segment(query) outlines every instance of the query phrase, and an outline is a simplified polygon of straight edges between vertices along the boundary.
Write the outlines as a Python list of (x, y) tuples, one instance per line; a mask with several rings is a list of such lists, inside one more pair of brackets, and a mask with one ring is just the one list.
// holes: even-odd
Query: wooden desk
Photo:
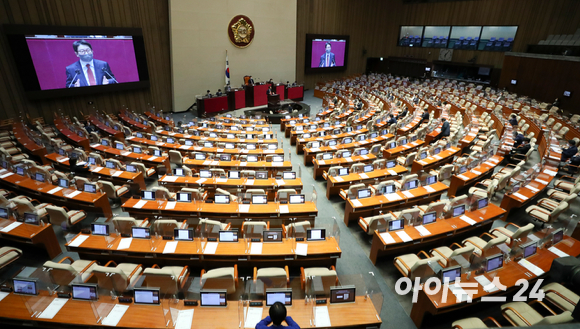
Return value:
[[(12, 173), (13, 174), (0, 179), (0, 184), (7, 186), (10, 190), (21, 193), (32, 198), (56, 204), (56, 205), (65, 206), (71, 210), (82, 210), (103, 213), (105, 217), (109, 219), (113, 217), (111, 207), (106, 193), (94, 193), (81, 192), (71, 198), (70, 194), (76, 191), (72, 189), (61, 189), (55, 192), (54, 190), (60, 187), (47, 183), (43, 183)], [(9, 173), (2, 168), (0, 175), (5, 175)]]
[(371, 162), (377, 159), (376, 155), (370, 154), (359, 156), (354, 156), (346, 158), (335, 158), (328, 160), (321, 160), (315, 159), (312, 161), (314, 165), (313, 172), (313, 176), (315, 180), (322, 175), (324, 171), (328, 171), (332, 166), (346, 165), (350, 166), (355, 163), (364, 163)]
[[(506, 210), (506, 219), (512, 209), (516, 209), (524, 206), (541, 194), (541, 192), (545, 190), (554, 178), (557, 172), (557, 168), (546, 166), (546, 168), (533, 180), (528, 184), (521, 187), (516, 193), (508, 194), (506, 193), (503, 198), (501, 203), (501, 207)], [(551, 171), (554, 175), (546, 173), (546, 169)]]
[(423, 237), (414, 226), (409, 226), (405, 225), (404, 231), (412, 238), (412, 241), (405, 242), (394, 232), (387, 232), (395, 241), (395, 243), (387, 243), (378, 231), (374, 233), (369, 259), (376, 265), (379, 258), (387, 256), (400, 255), (416, 250), (443, 245), (447, 245), (460, 240), (459, 237), (468, 235), (473, 236), (479, 231), (488, 231), (495, 220), (503, 217), (505, 210), (493, 204), (490, 204), (485, 208), (473, 211), (466, 211), (465, 215), (478, 223), (471, 225), (459, 217), (461, 216), (447, 219), (439, 219), (435, 222), (424, 226), (431, 234)]
[(414, 152), (424, 145), (426, 143), (425, 142), (421, 140), (417, 140), (417, 141), (405, 144), (405, 145), (398, 146), (394, 148), (383, 150), (383, 158), (388, 159), (395, 158)]
[(183, 164), (191, 168), (220, 168), (227, 171), (232, 169), (239, 170), (246, 170), (267, 171), (271, 174), (275, 174), (279, 172), (288, 171), (292, 170), (292, 165), (290, 161), (278, 162), (268, 162), (264, 161), (252, 162), (243, 162), (238, 160), (232, 161), (199, 160), (191, 159), (184, 159)]
[(145, 132), (150, 133), (153, 131), (152, 127), (148, 125), (146, 125), (133, 119), (124, 111), (120, 111), (118, 114), (118, 118), (130, 126), (134, 129)]
[(155, 114), (148, 111), (143, 113), (145, 115), (152, 120), (158, 123), (158, 124), (167, 125), (171, 127), (174, 127), (174, 121), (172, 120), (165, 120), (165, 119), (160, 117)]
[[(98, 322), (93, 312), (93, 304), (87, 301), (75, 300), (69, 300), (56, 315), (53, 319), (32, 318), (25, 303), (28, 298), (11, 293), (0, 302), (0, 317), (4, 323), (10, 326), (36, 326), (60, 328), (67, 327), (107, 327)], [(332, 326), (329, 328), (359, 328), (380, 327), (382, 322), (372, 300), (363, 296), (356, 296), (355, 303), (335, 304), (327, 305)], [(211, 308), (184, 306), (183, 300), (179, 300), (177, 304), (172, 304), (171, 307), (180, 310), (195, 310), (190, 328), (211, 329), (224, 329), (239, 328), (238, 300), (228, 300), (227, 307)], [(117, 325), (120, 328), (166, 329), (168, 324), (171, 329), (175, 325), (169, 321), (162, 306), (150, 305), (141, 305), (133, 304), (121, 304), (129, 306), (127, 310)], [(292, 317), (301, 328), (309, 328), (312, 315), (312, 305), (301, 299), (294, 299), (292, 307), (288, 308), (288, 316)], [(119, 304), (118, 300), (111, 300), (110, 296), (101, 296), (98, 305), (106, 303), (115, 305)], [(47, 291), (41, 291), (41, 298), (45, 296), (47, 304), (57, 296), (48, 296)], [(269, 307), (263, 307), (262, 319), (268, 316)], [(167, 308), (167, 303), (164, 299), (163, 303)]]
[(248, 268), (255, 267), (290, 266), (295, 269), (301, 266), (319, 266), (329, 267), (336, 264), (337, 259), (341, 257), (341, 250), (337, 240), (333, 237), (328, 237), (325, 241), (309, 242), (304, 241), (308, 246), (307, 256), (297, 256), (294, 251), (295, 244), (294, 239), (285, 239), (280, 243), (262, 243), (262, 254), (251, 254), (249, 245), (240, 235), (239, 242), (222, 242), (218, 244), (215, 254), (204, 254), (205, 239), (196, 238), (192, 241), (179, 241), (174, 253), (163, 253), (168, 240), (154, 236), (150, 239), (133, 239), (129, 249), (117, 250), (121, 237), (114, 234), (107, 238), (103, 236), (91, 235), (78, 247), (70, 247), (68, 243), (66, 247), (68, 251), (77, 252), (82, 259), (104, 261), (115, 260), (119, 262), (132, 262), (149, 266), (156, 264), (162, 266), (189, 266), (190, 270), (194, 268), (203, 268), (207, 269), (235, 265)]
[[(324, 120), (310, 121), (309, 117), (302, 117), (304, 118), (290, 119), (287, 124), (285, 122), (284, 128), (285, 136), (286, 138), (290, 137), (290, 134), (293, 129), (299, 126), (312, 125), (314, 124), (319, 125), (324, 123), (328, 120)], [(308, 122), (298, 122), (292, 123), (290, 122), (295, 120), (297, 121), (299, 120), (303, 121), (304, 120), (308, 120)]]
[(467, 148), (471, 146), (475, 140), (479, 131), (479, 127), (477, 126), (471, 128), (469, 133), (462, 139), (459, 142), (459, 146), (462, 151), (462, 152)]
[(237, 154), (249, 154), (263, 156), (271, 154), (284, 155), (284, 150), (280, 148), (273, 150), (266, 149), (268, 150), (259, 149), (251, 150), (235, 148), (236, 149), (231, 149), (219, 148), (215, 147), (209, 148), (197, 146), (192, 146), (182, 145), (178, 143), (167, 143), (160, 141), (152, 141), (145, 138), (141, 138), (132, 136), (126, 139), (134, 143), (150, 146), (155, 146), (167, 150), (173, 150), (181, 152), (194, 152), (214, 153)]
[(59, 132), (66, 140), (68, 142), (74, 145), (82, 147), (87, 152), (90, 148), (90, 143), (89, 138), (81, 137), (77, 134), (69, 129), (68, 127), (61, 118), (57, 118), (53, 121), (55, 126)]
[(250, 179), (244, 178), (236, 179), (220, 178), (214, 177), (210, 178), (190, 177), (181, 177), (165, 175), (158, 179), (158, 185), (167, 187), (170, 191), (178, 191), (185, 187), (197, 188), (200, 187), (211, 193), (210, 198), (217, 188), (228, 189), (236, 189), (240, 188), (244, 191), (249, 188), (264, 189), (268, 196), (268, 200), (274, 201), (277, 189), (295, 189), (299, 194), (303, 187), (301, 179), (287, 180), (271, 178), (265, 179)]
[(307, 133), (319, 133), (323, 131), (327, 132), (331, 132), (335, 129), (340, 129), (344, 128), (347, 124), (340, 124), (336, 125), (327, 127), (320, 127), (316, 129), (310, 130), (302, 130), (298, 131), (293, 129), (290, 133), (290, 145), (296, 145), (298, 138), (303, 139), (302, 136)]
[(26, 132), (27, 129), (22, 122), (17, 123), (13, 123), (12, 128), (13, 134), (19, 144), (25, 149), (26, 153), (28, 153), (39, 158), (42, 163), (46, 164), (44, 156), (47, 152), (45, 147), (39, 145), (29, 137)]
[[(183, 134), (162, 130), (158, 130), (154, 133), (161, 135), (170, 136), (176, 139), (187, 139), (197, 141), (209, 141), (213, 142), (236, 143), (255, 143), (253, 144), (262, 143), (278, 143), (278, 139), (252, 139), (236, 138), (232, 139), (224, 138), (217, 137), (217, 138), (202, 136), (198, 136), (187, 134)], [(242, 133), (239, 131), (234, 135), (239, 135)], [(132, 138), (130, 137), (126, 140), (131, 140)]]
[(111, 127), (108, 126), (102, 122), (96, 117), (92, 115), (91, 115), (89, 119), (89, 122), (102, 132), (109, 136), (111, 136), (118, 140), (123, 141), (124, 141), (124, 133), (121, 131), (116, 130)]
[(422, 160), (414, 160), (412, 166), (411, 173), (416, 173), (422, 170), (427, 170), (439, 167), (444, 164), (453, 162), (454, 156), (459, 154), (461, 151), (461, 149), (454, 147), (450, 147), (450, 148), (442, 151), (436, 155), (430, 156)]
[[(484, 291), (482, 286), (475, 280), (475, 272), (468, 280), (466, 274), (462, 274), (461, 283), (477, 283), (477, 288), (473, 287), (466, 287), (465, 291), (472, 296), (472, 303), (462, 302), (457, 302), (455, 296), (451, 291), (447, 291), (447, 299), (445, 303), (443, 300), (443, 287), (437, 294), (427, 295), (424, 290), (419, 291), (417, 303), (413, 304), (410, 317), (418, 328), (420, 328), (427, 313), (434, 315), (455, 311), (474, 304), (480, 302), (482, 297), (490, 295), (505, 295), (520, 289), (520, 285), (516, 286), (516, 282), (521, 279), (529, 281), (531, 286), (538, 277), (522, 266), (515, 261), (511, 261), (505, 264), (501, 269), (484, 274), (491, 282), (495, 276), (500, 277), (501, 284), (507, 287), (507, 292), (499, 290), (495, 292), (491, 293)], [(558, 256), (547, 250), (538, 248), (536, 255), (530, 256), (527, 260), (547, 273), (550, 269), (552, 263)], [(580, 256), (580, 242), (570, 237), (566, 237), (554, 247), (574, 257)], [(473, 290), (473, 292), (467, 290)]]
[(108, 158), (118, 157), (126, 162), (134, 161), (141, 162), (147, 167), (152, 167), (157, 168), (157, 165), (163, 165), (168, 169), (166, 170), (171, 170), (171, 166), (168, 157), (163, 156), (163, 157), (152, 156), (144, 154), (141, 154), (123, 150), (123, 151), (108, 146), (104, 146), (100, 144), (91, 144), (91, 149), (100, 153), (105, 154)]
[[(62, 250), (59, 243), (51, 223), (47, 223), (43, 226), (31, 225), (32, 224), (21, 223), (19, 226), (7, 232), (0, 232), (0, 239), (3, 239), (25, 244), (41, 245), (47, 252), (49, 257), (52, 259), (62, 253)], [(0, 227), (5, 228), (9, 225), (16, 222), (14, 220), (0, 219)]]
[[(132, 194), (140, 194), (140, 190), (146, 190), (146, 184), (142, 172), (132, 173), (127, 171), (117, 170), (113, 170), (105, 167), (89, 166), (91, 172), (88, 176), (105, 180), (110, 181), (115, 185), (120, 185), (129, 184), (131, 187)], [(45, 156), (54, 167), (66, 172), (70, 172), (70, 166), (68, 157), (61, 156), (56, 153), (52, 153)]]
[[(153, 216), (162, 216), (166, 218), (187, 219), (195, 218), (195, 225), (198, 218), (210, 218), (225, 222), (231, 223), (233, 227), (241, 228), (244, 219), (263, 220), (270, 221), (270, 227), (279, 227), (283, 224), (286, 225), (290, 224), (292, 218), (297, 221), (308, 220), (313, 225), (318, 212), (315, 204), (311, 202), (307, 202), (303, 204), (290, 204), (282, 205), (276, 202), (269, 202), (265, 205), (241, 204), (234, 202), (227, 204), (206, 203), (201, 201), (195, 201), (190, 203), (161, 201), (163, 200), (148, 201), (140, 208), (135, 205), (142, 200), (131, 198), (122, 205), (123, 211), (128, 212), (132, 216), (138, 218), (150, 218)], [(287, 208), (283, 206), (287, 206), (288, 212), (280, 208)]]
[(450, 180), (450, 187), (448, 193), (449, 197), (455, 197), (458, 193), (462, 189), (467, 186), (471, 186), (476, 183), (484, 179), (493, 173), (494, 169), (505, 159), (501, 156), (495, 155), (490, 159), (469, 171), (467, 171), (463, 174), (459, 175), (453, 175)]
[(405, 167), (398, 165), (389, 169), (372, 170), (374, 171), (363, 173), (349, 173), (348, 175), (340, 176), (328, 176), (326, 171), (323, 173), (323, 177), (328, 182), (326, 183), (327, 189), (327, 198), (330, 198), (331, 195), (335, 195), (339, 193), (341, 189), (347, 189), (352, 184), (356, 184), (363, 183), (367, 184), (373, 183), (377, 180), (380, 181), (391, 180), (391, 179), (395, 180), (400, 178), (402, 174), (406, 173), (408, 171)]
[(347, 227), (351, 221), (357, 221), (361, 217), (368, 217), (380, 214), (379, 211), (383, 213), (403, 208), (409, 208), (414, 205), (427, 204), (432, 201), (438, 200), (443, 193), (447, 191), (449, 187), (441, 182), (438, 182), (429, 186), (435, 191), (431, 192), (422, 187), (407, 191), (414, 196), (408, 197), (400, 191), (393, 193), (401, 198), (397, 200), (391, 201), (384, 195), (374, 195), (368, 198), (360, 199), (346, 199), (344, 222)]
[(421, 122), (422, 122), (422, 118), (421, 115), (417, 115), (410, 123), (403, 127), (398, 129), (397, 131), (397, 135), (405, 135), (410, 133), (419, 127)]
[(322, 146), (318, 148), (304, 148), (304, 165), (310, 165), (316, 156), (316, 155), (320, 153), (331, 152), (335, 152), (339, 150), (348, 149), (352, 149), (360, 147), (365, 147), (372, 146), (376, 144), (382, 144), (395, 136), (391, 134), (386, 135), (379, 136), (375, 138), (367, 139), (360, 141), (356, 141), (352, 143), (344, 144), (339, 144), (335, 146)]
[(316, 141), (321, 141), (333, 139), (341, 139), (347, 137), (351, 137), (353, 138), (360, 134), (364, 134), (368, 132), (369, 131), (365, 128), (358, 130), (349, 132), (345, 132), (337, 135), (328, 135), (321, 137), (313, 137), (305, 139), (297, 139), (296, 150), (297, 153), (299, 154), (303, 153), (303, 150), (306, 144), (306, 143)]

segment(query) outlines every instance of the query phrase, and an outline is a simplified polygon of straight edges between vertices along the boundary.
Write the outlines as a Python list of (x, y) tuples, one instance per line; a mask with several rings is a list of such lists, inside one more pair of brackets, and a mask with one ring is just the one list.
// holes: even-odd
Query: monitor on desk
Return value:
[(407, 139), (405, 138), (401, 140), (400, 139), (399, 145), (401, 146), (407, 144)]
[(154, 156), (160, 157), (161, 155), (162, 157), (162, 152), (160, 150), (154, 149), (153, 152), (154, 152)]
[(437, 183), (437, 175), (431, 175), (427, 177), (425, 181), (425, 185), (431, 185)]
[(283, 172), (283, 179), (286, 180), (286, 179), (291, 180), (296, 179), (296, 172)]
[(46, 178), (45, 179), (45, 174), (43, 173), (37, 173), (39, 172), (35, 173), (35, 180), (39, 182), (45, 182)]
[(255, 174), (255, 178), (258, 179), (268, 179), (268, 172), (266, 171), (256, 171)]
[(388, 185), (384, 185), (381, 190), (380, 193), (384, 195), (388, 194), (395, 193), (396, 189), (396, 188), (394, 184), (390, 184)]
[(121, 143), (115, 143), (115, 148), (119, 150), (124, 150), (124, 145)]
[(158, 136), (154, 135), (150, 135), (152, 136), (150, 137), (151, 141), (158, 141)]
[(220, 161), (231, 161), (231, 154), (220, 154), (219, 157)]
[[(345, 138), (342, 140), (342, 144), (348, 144), (352, 143), (352, 138)], [(351, 153), (349, 152), (344, 152), (347, 153)]]
[(426, 225), (435, 222), (437, 217), (437, 212), (434, 211), (434, 212), (425, 213), (422, 217), (422, 225)]
[(521, 182), (519, 182), (512, 185), (512, 188), (511, 193), (513, 194), (519, 191), (519, 190), (521, 186)]
[(256, 149), (256, 145), (254, 144), (247, 144), (246, 147), (248, 150), (254, 150)]
[(354, 303), (356, 296), (356, 288), (352, 284), (348, 286), (336, 286), (330, 287), (330, 304), (345, 303)]
[(246, 139), (251, 139), (249, 140), (254, 139), (254, 135), (252, 134), (246, 134), (246, 138), (245, 136)]
[(482, 198), (478, 200), (477, 201), (477, 209), (481, 209), (487, 207), (488, 205), (488, 198)]
[(461, 266), (454, 266), (452, 267), (443, 269), (441, 272), (441, 281), (445, 282), (449, 282), (452, 283), (461, 278)]
[(365, 165), (363, 168), (363, 172), (365, 173), (370, 172), (374, 170), (374, 168), (372, 164), (368, 164), (370, 165)]
[(267, 204), (267, 196), (265, 195), (252, 195), (252, 204)]
[(206, 148), (211, 148), (213, 147), (213, 143), (209, 142), (204, 142), (203, 147)]
[(307, 241), (324, 241), (325, 239), (326, 230), (324, 229), (307, 229)]
[(388, 228), (389, 231), (395, 231), (399, 230), (404, 229), (404, 219), (402, 218), (400, 219), (394, 219), (389, 221)]
[(185, 172), (184, 172), (183, 168), (176, 168), (174, 169), (173, 170), (173, 175), (176, 176), (182, 177), (185, 176)]
[(333, 158), (333, 154), (331, 153), (324, 153), (322, 156), (322, 160), (329, 160)]
[(265, 140), (269, 140), (273, 139), (273, 134), (269, 133), (271, 134), (264, 134), (264, 138)]
[(258, 161), (258, 157), (255, 155), (248, 155), (247, 158), (247, 162), (256, 162)]
[(531, 256), (536, 254), (537, 250), (537, 243), (536, 241), (532, 241), (520, 247), (523, 249), (523, 258), (527, 258)]
[(311, 148), (319, 148), (320, 146), (320, 142), (316, 141), (318, 142), (312, 142), (311, 144)]
[(305, 195), (303, 194), (294, 194), (289, 196), (289, 204), (304, 204), (305, 202)]
[(37, 284), (37, 280), (33, 279), (19, 278), (14, 278), (13, 281), (13, 286), (14, 292), (15, 294), (26, 295), (37, 295), (38, 293)]
[(303, 131), (304, 130), (304, 126), (297, 126), (295, 130), (298, 131)]
[(239, 179), (240, 177), (240, 172), (235, 170), (230, 170), (228, 173), (228, 178), (231, 179)]
[(228, 231), (220, 230), (219, 233), (219, 242), (238, 242), (238, 232), (236, 231)]
[(415, 180), (408, 181), (404, 184), (403, 189), (404, 191), (414, 189), (419, 187), (419, 183), (417, 179), (413, 179)]
[(461, 204), (463, 205), (459, 205), (452, 208), (452, 217), (455, 217), (460, 216), (465, 214), (465, 204)]
[(177, 241), (193, 241), (193, 239), (194, 233), (192, 229), (181, 229), (175, 228), (174, 231), (174, 240)]
[(217, 290), (203, 290), (203, 288), (200, 292), (200, 306), (205, 307), (227, 307), (227, 290), (223, 289)]
[(94, 301), (98, 300), (98, 290), (96, 284), (71, 284), (72, 290), (72, 300), (83, 300)]
[(420, 153), (420, 160), (422, 160), (428, 157), (428, 153), (425, 151), (424, 151)]
[(357, 192), (357, 199), (361, 199), (368, 198), (371, 196), (371, 192), (370, 188), (366, 188), (364, 189), (359, 189)]
[(110, 169), (114, 169), (116, 168), (116, 164), (113, 162), (109, 160), (108, 159), (105, 163), (106, 168)]
[(94, 235), (105, 236), (109, 236), (109, 225), (105, 224), (103, 224), (91, 223), (91, 233)]
[(192, 199), (192, 194), (187, 192), (177, 192), (176, 195), (176, 201), (179, 202), (184, 202), (191, 203)]
[(133, 149), (133, 153), (141, 154), (142, 152), (141, 147), (138, 147), (134, 146)]
[(141, 132), (137, 132), (136, 135), (136, 137), (141, 138), (143, 137), (143, 134)]
[(488, 272), (493, 271), (502, 267), (503, 265), (503, 254), (499, 254), (497, 255), (491, 256), (486, 258), (486, 272)]
[[(229, 139), (235, 139), (235, 135), (231, 133), (227, 133), (229, 134), (226, 134), (226, 138)], [(226, 145), (227, 147), (227, 144)]]
[(342, 158), (346, 158), (351, 157), (352, 153), (350, 151), (345, 151), (347, 152), (343, 152), (341, 155)]
[(39, 225), (40, 224), (40, 220), (38, 214), (26, 212), (24, 214), (23, 222), (27, 224), (35, 225)]
[(353, 128), (354, 127), (349, 126), (347, 127), (345, 127), (345, 132), (352, 132)]
[(58, 154), (61, 156), (66, 156), (66, 154), (67, 154), (65, 150), (61, 148), (58, 149)]
[(191, 140), (185, 140), (184, 142), (185, 146), (193, 146), (193, 141)]
[(224, 195), (216, 194), (214, 197), (215, 203), (218, 204), (229, 204), (230, 202), (230, 196), (228, 195)]
[(310, 133), (306, 133), (302, 135), (303, 140), (304, 139), (311, 138), (311, 134)]
[(84, 187), (84, 192), (92, 193), (96, 193), (97, 190), (96, 185), (97, 184), (86, 184), (85, 182)]
[(397, 147), (397, 143), (394, 141), (387, 144), (387, 149), (392, 149)]
[(199, 173), (199, 177), (202, 178), (211, 178), (212, 176), (211, 171), (207, 170), (200, 170)]
[(3, 219), (9, 219), (9, 212), (8, 208), (4, 207), (0, 207), (0, 218)]
[(335, 140), (330, 140), (329, 142), (328, 140), (327, 146), (335, 146), (337, 145), (337, 141)]
[(284, 157), (282, 156), (273, 156), (272, 158), (272, 162), (284, 162)]
[(160, 288), (134, 288), (134, 303), (137, 304), (160, 305)]
[(16, 174), (22, 176), (26, 175), (25, 174), (25, 170), (24, 167), (20, 166), (17, 166), (16, 169)]
[(274, 303), (279, 302), (286, 306), (292, 306), (292, 288), (270, 288), (266, 289), (265, 296), (266, 302), (266, 306), (272, 306)]
[(361, 151), (360, 149), (359, 156), (366, 155), (370, 152), (366, 149), (362, 149)]
[(235, 149), (235, 144), (231, 143), (225, 143), (225, 149)]
[(418, 138), (417, 135), (413, 135), (415, 136), (412, 136), (410, 141), (413, 142), (417, 141)]
[(144, 190), (142, 191), (141, 192), (141, 196), (143, 200), (155, 200), (155, 192), (153, 191)]
[(338, 171), (338, 175), (340, 176), (344, 176), (349, 174), (349, 168), (340, 168)]
[(376, 132), (372, 132), (374, 133), (371, 133), (369, 137), (370, 139), (378, 137), (378, 134)]
[(105, 146), (109, 146), (109, 144), (108, 140), (104, 139), (102, 139), (101, 142), (102, 145)]
[(174, 144), (175, 142), (174, 138), (169, 137), (166, 139), (166, 143), (170, 144)]
[(1, 163), (3, 168), (5, 169), (9, 169), (10, 165), (7, 161), (3, 160)]
[(204, 153), (196, 153), (195, 156), (195, 160), (205, 160), (206, 156)]
[(564, 234), (564, 233), (563, 229), (559, 229), (552, 233), (554, 234), (553, 235), (552, 242), (554, 245), (563, 240)]
[(390, 160), (392, 161), (387, 161), (386, 163), (386, 167), (387, 169), (394, 168), (396, 165), (396, 161), (394, 160)]
[(150, 228), (148, 227), (132, 227), (131, 229), (133, 238), (146, 239), (150, 239)]
[(89, 165), (96, 165), (96, 158), (92, 157), (88, 157), (88, 161)]
[(281, 229), (270, 229), (272, 230), (267, 230), (263, 231), (263, 242), (282, 242), (283, 237)]
[(210, 138), (217, 138), (217, 134), (214, 132), (210, 132), (209, 135)]
[(459, 174), (462, 174), (466, 172), (467, 171), (467, 167), (465, 166), (460, 166), (458, 170)]
[(441, 152), (441, 148), (440, 147), (436, 147), (433, 151), (434, 156), (435, 155), (440, 153)]

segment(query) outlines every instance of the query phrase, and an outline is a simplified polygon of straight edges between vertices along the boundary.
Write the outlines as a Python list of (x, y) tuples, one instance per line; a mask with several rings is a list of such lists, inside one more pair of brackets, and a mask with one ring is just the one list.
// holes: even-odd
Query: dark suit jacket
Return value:
[(445, 121), (442, 126), (441, 131), (441, 135), (444, 136), (449, 136), (450, 134), (450, 125), (448, 121)]
[(516, 154), (524, 154), (528, 152), (531, 147), (531, 145), (529, 144), (525, 144), (521, 146), (516, 148), (515, 151)]
[[(335, 59), (335, 55), (334, 53), (330, 53), (329, 56), (329, 65), (328, 67), (332, 67), (336, 66)], [(326, 65), (326, 51), (322, 56), (321, 54), (320, 60), (319, 67), (327, 67)]]
[(408, 111), (406, 109), (404, 110), (399, 114), (397, 115), (397, 119), (405, 117), (407, 115)]
[(517, 126), (518, 124), (517, 119), (515, 118), (511, 118), (509, 121), (509, 123), (513, 126)]
[(394, 118), (390, 118), (387, 123), (390, 125), (392, 124), (396, 124), (397, 122), (397, 120), (393, 117)]
[[(81, 66), (80, 61), (78, 61), (66, 67), (66, 88), (69, 88), (69, 85), (73, 85), (76, 80), (80, 80), (80, 87), (87, 86), (89, 85), (85, 77), (83, 70)], [(102, 85), (103, 76), (107, 77), (110, 84), (116, 83), (114, 79), (110, 79), (110, 77), (103, 72), (103, 67), (111, 76), (115, 77), (114, 76), (107, 62), (95, 59), (93, 59), (96, 82), (97, 85)], [(75, 70), (80, 70), (74, 81), (73, 80), (76, 74)]]
[(524, 136), (521, 134), (517, 134), (519, 135), (516, 135), (515, 139), (514, 146), (517, 147), (522, 144), (523, 140), (524, 140)]
[(578, 150), (576, 146), (572, 146), (570, 147), (562, 150), (561, 157), (561, 161), (566, 161), (576, 154), (578, 151)]

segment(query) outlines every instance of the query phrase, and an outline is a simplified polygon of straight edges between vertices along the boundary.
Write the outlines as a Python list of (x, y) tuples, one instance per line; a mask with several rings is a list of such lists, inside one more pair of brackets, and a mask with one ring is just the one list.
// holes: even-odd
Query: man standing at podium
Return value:
[(335, 59), (335, 54), (331, 52), (331, 44), (332, 43), (328, 42), (325, 45), (325, 53), (321, 56), (320, 60), (319, 67), (334, 67), (336, 66)]

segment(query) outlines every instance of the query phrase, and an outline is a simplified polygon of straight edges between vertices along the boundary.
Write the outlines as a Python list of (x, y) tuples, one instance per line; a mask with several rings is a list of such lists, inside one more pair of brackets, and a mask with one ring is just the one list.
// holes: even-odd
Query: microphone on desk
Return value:
[(66, 88), (70, 88), (76, 81), (76, 78), (80, 72), (81, 71), (77, 69), (76, 71), (75, 69), (75, 75), (72, 80), (68, 87)]
[(114, 83), (118, 83), (118, 82), (111, 73), (107, 71), (105, 67), (102, 67), (102, 72), (109, 76), (109, 78), (113, 79), (116, 82)]

